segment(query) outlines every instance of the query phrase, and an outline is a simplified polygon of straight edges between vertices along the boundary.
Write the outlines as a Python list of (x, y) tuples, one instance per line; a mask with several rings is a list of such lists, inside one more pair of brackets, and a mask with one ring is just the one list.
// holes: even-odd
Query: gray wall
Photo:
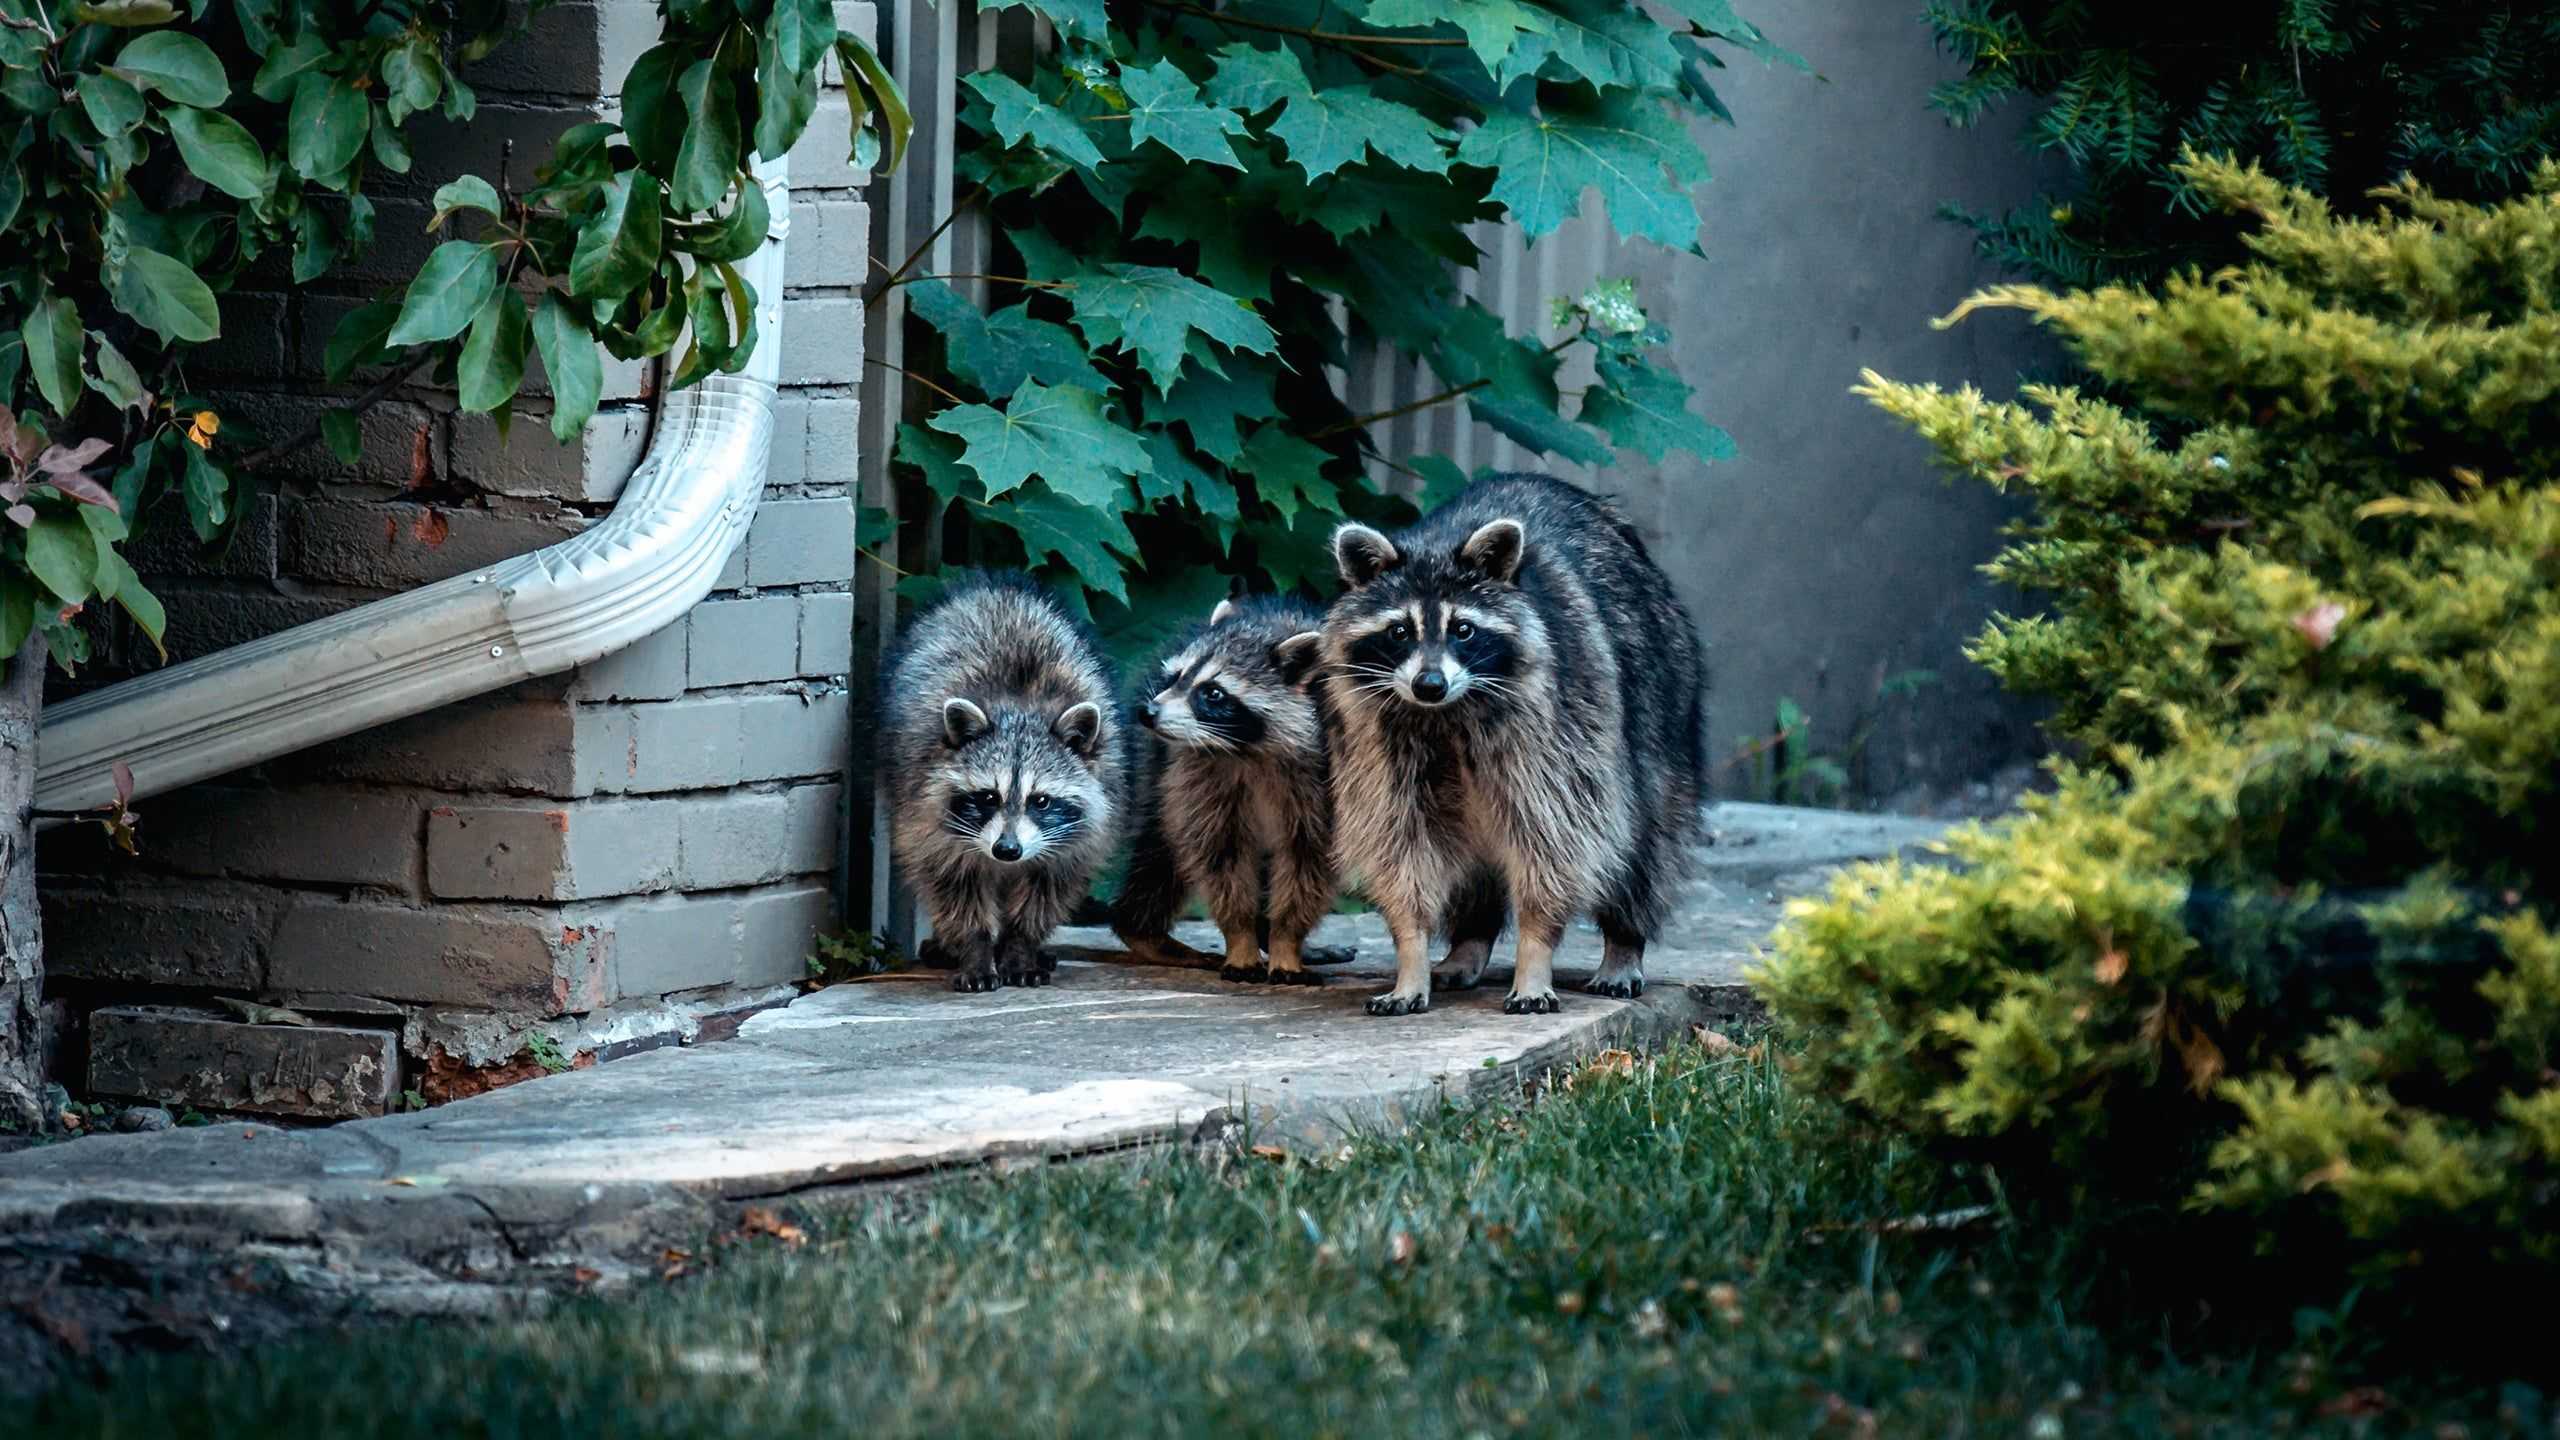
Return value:
[[(1814, 65), (1821, 78), (1744, 61), (1718, 79), (1738, 123), (1703, 133), (1717, 176), (1702, 192), (1704, 260), (1628, 245), (1604, 262), (1605, 274), (1635, 273), (1647, 302), (1675, 333), (1678, 369), (1698, 388), (1700, 410), (1735, 435), (1741, 458), (1707, 467), (1680, 453), (1658, 468), (1637, 457), (1595, 482), (1625, 499), (1707, 630), (1715, 662), (1714, 747), (1720, 757), (1770, 732), (1779, 697), (1792, 697), (1816, 718), (1816, 748), (1840, 756), (1863, 721), (1875, 726), (1855, 771), (1870, 799), (1911, 809), (1964, 801), (1970, 787), (2035, 753), (2031, 715), (1961, 657), (1960, 646), (1996, 607), (2018, 608), (1974, 571), (1995, 552), (2005, 504), (1976, 482), (1941, 480), (1917, 439), (1848, 391), (1864, 366), (1896, 379), (1976, 383), (1997, 396), (2011, 393), (2024, 367), (2050, 364), (2052, 354), (2013, 316), (1984, 316), (1942, 333), (1928, 323), (1996, 273), (1972, 255), (1969, 232), (1934, 215), (1942, 200), (2002, 208), (2029, 195), (2033, 173), (2011, 122), (1955, 132), (1924, 105), (1930, 88), (1959, 69), (1933, 49), (1914, 0), (1757, 0), (1737, 7)], [(1917, 668), (1941, 677), (1914, 696), (1878, 701), (1879, 679)], [(1739, 796), (1750, 774), (1741, 766), (1720, 772), (1720, 791)]]

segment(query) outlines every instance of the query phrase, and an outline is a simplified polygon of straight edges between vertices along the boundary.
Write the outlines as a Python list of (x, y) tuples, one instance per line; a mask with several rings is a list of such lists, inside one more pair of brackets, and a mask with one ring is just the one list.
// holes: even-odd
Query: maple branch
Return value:
[(984, 280), (1015, 285), (1027, 288), (1052, 289), (1074, 288), (1074, 282), (1045, 281), (1019, 276), (973, 272), (948, 272), (944, 273), (911, 275), (886, 282), (880, 287), (883, 291), (900, 286), (936, 280)]
[[(1311, 438), (1322, 439), (1348, 430), (1365, 429), (1371, 425), (1398, 418), (1460, 398), (1490, 384), (1491, 377), (1483, 377), (1416, 401), (1387, 410), (1341, 422), (1316, 432)], [(1578, 331), (1546, 347), (1544, 353), (1552, 356), (1582, 337)]]
[(1359, 47), (1368, 42), (1414, 46), (1464, 45), (1462, 40), (1366, 36), (1285, 25), (1238, 17), (1176, 0), (1145, 0), (1159, 8), (1187, 14), (1229, 26), (1272, 33), (1293, 35), (1345, 52), (1361, 62), (1391, 73), (1420, 77), (1428, 76), (1428, 70), (1387, 60)]
[(925, 376), (908, 368), (866, 355), (864, 363), (895, 372), (922, 385), (957, 405), (966, 405), (970, 402)]
[(431, 350), (407, 364), (396, 368), (381, 378), (349, 404), (326, 411), (294, 436), (266, 447), (241, 461), (238, 467), (241, 474), (253, 474), (323, 438), (323, 423), (328, 414), (341, 410), (360, 415), (412, 380), (436, 358)]
[(860, 301), (866, 310), (914, 268), (934, 242), (968, 209), (986, 195), (985, 185), (979, 183), (954, 203), (952, 210), (920, 241), (895, 270), (890, 271), (882, 281), (866, 290)]

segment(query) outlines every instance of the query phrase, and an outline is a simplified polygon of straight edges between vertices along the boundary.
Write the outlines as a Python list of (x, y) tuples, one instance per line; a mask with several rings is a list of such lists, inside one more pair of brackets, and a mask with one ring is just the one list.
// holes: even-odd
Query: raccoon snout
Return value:
[(1009, 863), (1019, 860), (1023, 854), (1023, 845), (1009, 834), (996, 840), (991, 847), (991, 855), (999, 861)]
[(1138, 719), (1143, 726), (1151, 730), (1157, 728), (1160, 709), (1155, 699), (1151, 698), (1141, 703), (1138, 712)]
[(1412, 691), (1417, 699), (1428, 704), (1438, 704), (1447, 697), (1449, 686), (1447, 678), (1438, 670), (1426, 670), (1416, 675), (1411, 682)]

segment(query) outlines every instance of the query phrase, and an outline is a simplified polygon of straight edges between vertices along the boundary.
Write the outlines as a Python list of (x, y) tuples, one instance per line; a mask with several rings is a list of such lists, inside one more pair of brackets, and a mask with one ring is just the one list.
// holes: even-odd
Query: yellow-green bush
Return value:
[(2401, 186), (2376, 220), (2346, 221), (2253, 170), (2190, 160), (2187, 180), (2258, 223), (2250, 264), (2150, 291), (1993, 289), (1968, 304), (2026, 309), (2139, 408), (2033, 387), (2018, 405), (1869, 377), (1863, 392), (1923, 433), (1951, 466), (2034, 500), (1994, 572), (2050, 598), (2048, 614), (1993, 623), (1974, 653), (2014, 687), (2053, 698), (2056, 728), (2086, 755), (2021, 816), (1955, 836), (1952, 866), (1873, 865), (1842, 876), (1824, 900), (1798, 903), (1757, 981), (1778, 1016), (1806, 1042), (1811, 1078), (1930, 1144), (1997, 1160), (2012, 1179), (2082, 1201), (2142, 1192), (2255, 1227), (2262, 1246), (2378, 1272), (2560, 1260), (2560, 614), (2560, 167), (2546, 165), (2529, 195), (2491, 208), (2456, 204)]

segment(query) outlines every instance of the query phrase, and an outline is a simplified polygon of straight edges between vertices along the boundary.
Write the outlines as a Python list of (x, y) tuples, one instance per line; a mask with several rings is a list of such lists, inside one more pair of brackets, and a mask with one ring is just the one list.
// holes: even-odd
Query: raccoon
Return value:
[(1207, 959), (1168, 935), (1184, 900), (1198, 892), (1226, 939), (1223, 979), (1280, 984), (1317, 984), (1303, 942), (1336, 898), (1322, 701), (1307, 685), (1320, 653), (1322, 612), (1301, 602), (1275, 598), (1221, 601), (1206, 624), (1172, 646), (1151, 677), (1154, 693), (1138, 707), (1137, 721), (1156, 735), (1149, 763), (1141, 766), (1144, 813), (1112, 927), (1140, 959), (1192, 964)]
[(1054, 964), (1040, 949), (1050, 932), (1079, 906), (1096, 871), (1116, 847), (1127, 803), (1126, 748), (1115, 673), (1090, 636), (1025, 575), (983, 574), (962, 578), (917, 617), (884, 670), (880, 724), (897, 864), (933, 921), (928, 950), (959, 967), (953, 986), (965, 992), (1048, 983)]
[[(1336, 725), (1331, 778), (1339, 859), (1386, 917), (1399, 958), (1395, 987), (1368, 1002), (1372, 1014), (1422, 1013), (1434, 988), (1473, 988), (1511, 909), (1520, 925), (1519, 957), (1505, 1009), (1515, 1014), (1557, 1010), (1551, 959), (1570, 917), (1591, 906), (1606, 945), (1589, 991), (1628, 998), (1643, 991), (1643, 954), (1675, 898), (1700, 832), (1708, 782), (1704, 751), (1705, 656), (1690, 618), (1637, 535), (1606, 502), (1552, 478), (1514, 474), (1480, 480), (1423, 521), (1392, 537), (1354, 522), (1335, 531), (1335, 557), (1347, 588), (1325, 617), (1323, 678)], [(1437, 929), (1451, 946), (1438, 971), (1428, 969), (1425, 941)]]

